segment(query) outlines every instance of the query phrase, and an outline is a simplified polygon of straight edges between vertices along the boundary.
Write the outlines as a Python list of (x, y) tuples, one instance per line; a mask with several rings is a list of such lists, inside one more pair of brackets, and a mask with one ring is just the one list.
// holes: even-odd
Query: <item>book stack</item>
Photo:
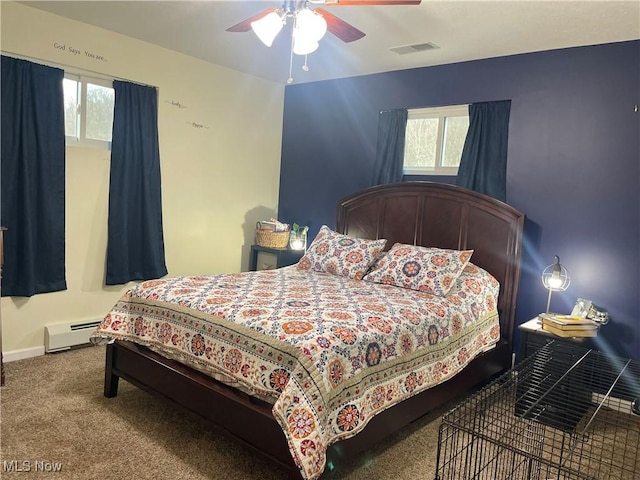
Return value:
[(598, 324), (593, 320), (572, 315), (564, 315), (552, 313), (539, 314), (543, 330), (547, 331), (561, 337), (597, 337)]

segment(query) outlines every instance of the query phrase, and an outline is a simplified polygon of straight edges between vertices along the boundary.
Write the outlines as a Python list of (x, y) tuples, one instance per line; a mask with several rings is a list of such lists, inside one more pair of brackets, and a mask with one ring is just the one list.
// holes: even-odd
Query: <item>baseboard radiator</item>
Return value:
[(66, 350), (78, 346), (90, 343), (90, 337), (97, 327), (101, 322), (101, 320), (86, 321), (49, 325), (45, 326), (45, 353), (51, 353)]

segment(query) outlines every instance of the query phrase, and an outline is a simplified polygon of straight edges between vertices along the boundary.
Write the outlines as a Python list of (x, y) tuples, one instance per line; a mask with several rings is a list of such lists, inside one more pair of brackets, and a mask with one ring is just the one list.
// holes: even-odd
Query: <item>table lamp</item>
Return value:
[(554, 256), (554, 263), (545, 268), (542, 274), (542, 282), (545, 288), (549, 290), (546, 310), (547, 314), (549, 312), (551, 297), (553, 291), (564, 291), (569, 287), (570, 281), (570, 276), (568, 270), (560, 262), (559, 256)]

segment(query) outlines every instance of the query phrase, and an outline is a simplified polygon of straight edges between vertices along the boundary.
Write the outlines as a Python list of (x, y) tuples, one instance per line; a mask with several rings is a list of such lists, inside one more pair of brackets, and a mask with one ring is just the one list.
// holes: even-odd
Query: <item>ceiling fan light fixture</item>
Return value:
[(307, 55), (314, 52), (320, 47), (318, 42), (303, 35), (299, 35), (294, 37), (293, 44), (293, 53), (297, 55)]
[(272, 45), (275, 38), (282, 29), (284, 25), (284, 17), (273, 11), (257, 21), (251, 22), (251, 28), (261, 41), (268, 47)]
[(327, 23), (324, 17), (307, 8), (303, 8), (295, 12), (296, 21), (295, 22), (296, 29), (303, 32), (310, 39), (317, 42), (324, 37), (327, 31)]
[(283, 0), (282, 8), (270, 8), (248, 18), (226, 29), (230, 32), (245, 32), (252, 30), (266, 46), (271, 47), (276, 37), (290, 19), (293, 24), (291, 35), (288, 84), (293, 82), (292, 74), (294, 54), (305, 56), (305, 62), (302, 68), (305, 72), (309, 70), (306, 56), (319, 48), (319, 41), (329, 32), (345, 43), (353, 42), (364, 37), (365, 33), (322, 8), (309, 8), (309, 6), (322, 5), (326, 6), (333, 5), (416, 5), (420, 4), (422, 0)]

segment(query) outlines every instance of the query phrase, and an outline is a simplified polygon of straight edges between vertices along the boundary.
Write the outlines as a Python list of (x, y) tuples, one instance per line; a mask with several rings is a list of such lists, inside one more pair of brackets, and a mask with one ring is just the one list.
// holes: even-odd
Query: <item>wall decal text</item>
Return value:
[(58, 42), (54, 42), (53, 47), (56, 49), (67, 52), (75, 56), (80, 55), (94, 60), (103, 61), (108, 61), (103, 55), (99, 55), (93, 52), (87, 50), (83, 50), (72, 46), (67, 46), (66, 44)]
[(200, 124), (199, 124), (195, 122), (189, 122), (187, 121), (186, 123), (197, 129), (201, 129), (204, 128), (208, 129), (210, 127)]
[(186, 105), (182, 104), (178, 101), (172, 100), (171, 101), (167, 100), (165, 102), (180, 109), (188, 108)]

